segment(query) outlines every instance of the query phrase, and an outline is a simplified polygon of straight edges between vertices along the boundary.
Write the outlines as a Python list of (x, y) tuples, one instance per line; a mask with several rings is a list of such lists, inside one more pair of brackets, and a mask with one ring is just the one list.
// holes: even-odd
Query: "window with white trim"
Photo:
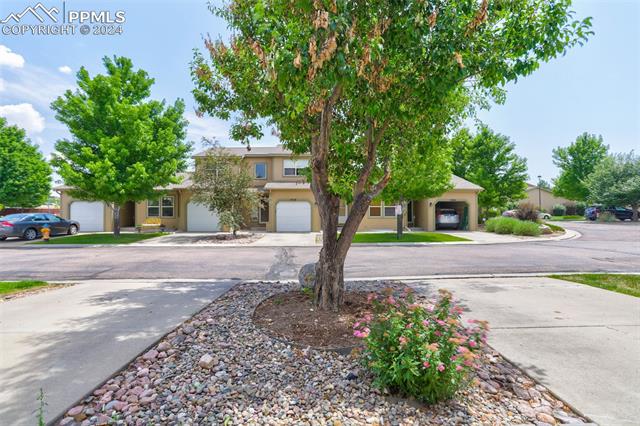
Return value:
[(162, 198), (162, 217), (173, 217), (174, 213), (175, 197), (171, 196), (165, 196), (163, 197)]
[(309, 160), (301, 160), (284, 160), (283, 165), (283, 176), (299, 176), (303, 175), (304, 171), (309, 165)]
[(160, 215), (160, 202), (159, 198), (154, 200), (148, 200), (147, 203), (147, 217), (159, 217)]
[(255, 173), (255, 178), (258, 179), (267, 179), (267, 164), (263, 162), (258, 162), (260, 163), (255, 163), (254, 171)]

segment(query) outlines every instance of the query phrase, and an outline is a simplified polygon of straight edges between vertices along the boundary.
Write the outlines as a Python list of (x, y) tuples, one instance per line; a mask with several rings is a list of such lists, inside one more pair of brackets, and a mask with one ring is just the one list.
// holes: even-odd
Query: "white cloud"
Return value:
[(48, 109), (51, 102), (59, 96), (63, 95), (65, 91), (74, 87), (74, 84), (65, 76), (47, 69), (28, 65), (19, 71), (9, 70), (3, 74), (5, 90), (5, 102), (17, 103), (28, 102), (33, 104), (42, 109)]
[(25, 60), (20, 54), (14, 53), (11, 49), (4, 45), (0, 45), (0, 66), (7, 66), (13, 68), (20, 68), (24, 67)]
[(0, 92), (4, 91), (5, 89), (5, 82), (1, 77), (0, 79)]
[(66, 65), (58, 67), (58, 71), (64, 74), (70, 74), (72, 73), (72, 69), (69, 66)]
[(222, 120), (206, 117), (199, 117), (193, 112), (186, 112), (185, 117), (189, 122), (187, 130), (187, 138), (197, 143), (204, 137), (208, 139), (216, 139), (222, 141), (228, 139), (230, 124)]
[(5, 117), (9, 124), (16, 125), (26, 130), (29, 134), (43, 132), (45, 125), (45, 121), (43, 116), (29, 103), (20, 103), (22, 104), (10, 105), (0, 105), (0, 116)]

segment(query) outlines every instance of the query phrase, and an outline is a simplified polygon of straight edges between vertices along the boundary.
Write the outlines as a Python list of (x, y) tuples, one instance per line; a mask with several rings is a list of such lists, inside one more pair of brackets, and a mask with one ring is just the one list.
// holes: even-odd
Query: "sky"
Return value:
[[(110, 35), (24, 35), (0, 34), (0, 116), (6, 117), (10, 124), (20, 125), (47, 156), (53, 151), (56, 139), (69, 137), (66, 128), (56, 120), (49, 106), (54, 99), (75, 86), (75, 74), (82, 65), (93, 75), (103, 71), (102, 60), (104, 56), (120, 55), (130, 57), (136, 67), (144, 68), (155, 81), (151, 97), (172, 102), (177, 98), (184, 99), (189, 122), (188, 137), (198, 149), (202, 137), (217, 138), (222, 144), (231, 145), (228, 133), (229, 123), (216, 119), (195, 117), (189, 68), (194, 48), (202, 49), (204, 35), (228, 37), (227, 25), (208, 11), (206, 1), (128, 0), (91, 1), (69, 0), (64, 2), (65, 11), (109, 11), (112, 15), (123, 10), (126, 20), (121, 27), (123, 33)], [(507, 102), (479, 112), (478, 118), (494, 130), (510, 137), (519, 155), (527, 158), (531, 181), (536, 181), (539, 174), (549, 182), (558, 172), (551, 159), (552, 148), (569, 145), (582, 132), (601, 134), (612, 152), (640, 151), (640, 18), (640, 0), (574, 0), (576, 17), (592, 16), (594, 34), (584, 46), (574, 48), (564, 56), (542, 65), (535, 73), (507, 86)], [(20, 13), (28, 6), (35, 6), (38, 1), (0, 0), (0, 21), (13, 13)], [(42, 0), (44, 7), (63, 9), (63, 1)], [(270, 133), (256, 145), (274, 145), (277, 141)], [(38, 24), (33, 16), (25, 15), (20, 23)]]

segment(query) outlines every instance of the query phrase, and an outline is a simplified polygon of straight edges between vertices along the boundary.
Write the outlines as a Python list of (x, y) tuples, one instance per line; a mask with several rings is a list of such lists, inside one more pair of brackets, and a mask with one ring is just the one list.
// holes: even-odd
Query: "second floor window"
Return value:
[(267, 177), (267, 167), (266, 163), (256, 163), (255, 166), (255, 178), (258, 179), (266, 179)]
[(308, 168), (309, 162), (308, 160), (284, 160), (284, 165), (283, 176), (299, 176), (303, 175), (304, 169)]

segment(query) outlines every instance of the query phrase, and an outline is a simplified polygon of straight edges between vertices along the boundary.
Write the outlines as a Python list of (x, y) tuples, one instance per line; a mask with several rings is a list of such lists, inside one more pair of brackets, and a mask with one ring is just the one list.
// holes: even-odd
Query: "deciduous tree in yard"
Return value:
[(49, 198), (51, 187), (51, 168), (37, 147), (30, 142), (24, 130), (16, 126), (8, 125), (6, 119), (0, 117), (0, 206), (13, 207), (35, 207), (44, 203)]
[(112, 207), (114, 220), (114, 236), (120, 233), (120, 208), (127, 201), (141, 201), (157, 196), (157, 188), (177, 182), (176, 173), (185, 169), (190, 144), (185, 143), (187, 121), (183, 118), (184, 102), (178, 99), (173, 105), (166, 105), (164, 101), (149, 100), (150, 89), (154, 81), (144, 70), (135, 70), (130, 59), (122, 57), (106, 58), (102, 59), (107, 73), (91, 77), (83, 66), (77, 74), (77, 90), (67, 92), (52, 103), (51, 107), (56, 113), (56, 118), (67, 126), (72, 136), (71, 140), (59, 140), (56, 144), (57, 153), (52, 161), (65, 183), (74, 188), (69, 193), (80, 199), (104, 201)]
[(605, 157), (595, 168), (585, 181), (585, 185), (589, 193), (588, 199), (591, 202), (614, 206), (631, 206), (633, 213), (633, 220), (638, 221), (638, 209), (640, 205), (640, 157), (632, 152), (625, 154), (616, 154)]
[(554, 182), (554, 194), (571, 200), (586, 201), (589, 194), (589, 191), (585, 184), (585, 180), (595, 169), (598, 163), (606, 157), (609, 146), (604, 144), (602, 136), (598, 136), (591, 134), (585, 132), (576, 138), (575, 142), (567, 147), (558, 147), (553, 150), (553, 162), (560, 170), (560, 174)]
[[(534, 71), (541, 61), (549, 60), (587, 37), (589, 21), (574, 21), (567, 1), (529, 0), (514, 2), (495, 2), (471, 0), (436, 1), (382, 0), (359, 2), (340, 0), (287, 1), (237, 0), (212, 11), (228, 21), (233, 36), (229, 42), (205, 40), (208, 57), (197, 51), (191, 65), (199, 111), (224, 119), (237, 118), (230, 135), (244, 143), (261, 136), (264, 122), (276, 128), (284, 145), (295, 153), (310, 152), (310, 183), (319, 209), (324, 242), (316, 268), (315, 299), (319, 308), (335, 310), (342, 304), (344, 288), (343, 265), (353, 237), (373, 198), (385, 196), (385, 188), (395, 188), (394, 198), (401, 196), (402, 180), (413, 170), (425, 170), (436, 157), (426, 146), (444, 139), (471, 105), (504, 98), (504, 84)], [(338, 213), (340, 198), (350, 202), (349, 215), (338, 237)]]
[(218, 145), (213, 145), (205, 157), (199, 159), (192, 180), (193, 199), (200, 204), (207, 206), (209, 210), (218, 214), (220, 224), (230, 228), (235, 236), (238, 229), (243, 225), (246, 213), (257, 207), (259, 200), (256, 192), (251, 189), (253, 178), (249, 170), (242, 161), (241, 157), (230, 154)]
[(526, 197), (527, 164), (525, 159), (515, 154), (515, 144), (510, 141), (508, 137), (494, 132), (483, 124), (474, 136), (466, 128), (459, 131), (451, 140), (454, 152), (453, 159), (453, 173), (483, 187), (483, 191), (479, 193), (478, 200), (479, 205), (482, 209), (495, 208), (502, 208), (511, 202), (517, 201)]

